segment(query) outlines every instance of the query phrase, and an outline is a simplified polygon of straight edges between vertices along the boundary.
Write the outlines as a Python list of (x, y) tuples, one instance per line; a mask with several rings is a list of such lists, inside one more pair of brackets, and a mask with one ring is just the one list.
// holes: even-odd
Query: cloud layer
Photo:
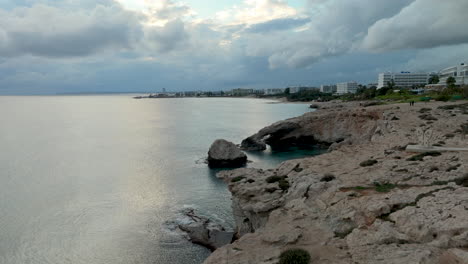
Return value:
[[(109, 76), (119, 74), (129, 82), (139, 83), (138, 90), (161, 85), (183, 89), (227, 89), (238, 86), (271, 87), (287, 85), (332, 83), (352, 79), (360, 81), (373, 81), (379, 70), (422, 70), (460, 62), (447, 57), (436, 56), (437, 60), (428, 61), (423, 57), (445, 49), (456, 50), (460, 53), (459, 60), (468, 60), (468, 32), (465, 28), (468, 3), (464, 0), (439, 1), (431, 0), (309, 0), (303, 8), (294, 8), (285, 0), (246, 0), (237, 6), (227, 7), (208, 18), (197, 17), (196, 10), (177, 0), (141, 1), (139, 9), (128, 6), (135, 2), (123, 0), (39, 0), (35, 1), (8, 1), (0, 5), (0, 93), (11, 92), (20, 87), (57, 87), (61, 90), (74, 89), (103, 89), (111, 84), (119, 90), (129, 89), (122, 80), (116, 85)], [(329, 68), (331, 61), (342, 68)], [(323, 72), (325, 68), (332, 72)]]

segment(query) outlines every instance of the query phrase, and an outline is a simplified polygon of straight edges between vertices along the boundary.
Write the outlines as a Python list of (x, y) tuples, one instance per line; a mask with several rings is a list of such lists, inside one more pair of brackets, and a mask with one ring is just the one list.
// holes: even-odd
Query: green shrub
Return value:
[(361, 186), (360, 186), (357, 186), (353, 187), (353, 189), (358, 190), (365, 190), (369, 188)]
[(268, 177), (266, 179), (267, 184), (268, 183), (274, 183), (286, 178), (285, 176), (279, 176), (276, 175)]
[(279, 182), (279, 188), (280, 188), (284, 191), (289, 189), (290, 185), (288, 181), (284, 179), (281, 179)]
[(363, 167), (373, 166), (375, 164), (379, 162), (376, 160), (370, 159), (365, 161), (364, 161), (360, 163), (360, 166)]
[(437, 101), (441, 101), (445, 102), (450, 100), (451, 98), (451, 96), (444, 94), (440, 95), (439, 95), (434, 99)]
[(284, 251), (280, 256), (280, 260), (278, 264), (309, 264), (311, 259), (311, 257), (309, 253), (305, 250), (301, 249), (291, 249)]
[(375, 188), (375, 190), (378, 192), (388, 192), (393, 189), (397, 187), (395, 184), (386, 183), (382, 184), (376, 182), (375, 184), (374, 182)]

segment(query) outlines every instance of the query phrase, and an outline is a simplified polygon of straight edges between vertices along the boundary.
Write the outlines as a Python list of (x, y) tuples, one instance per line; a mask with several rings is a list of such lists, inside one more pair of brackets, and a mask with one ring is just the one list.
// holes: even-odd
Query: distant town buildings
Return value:
[(339, 83), (335, 86), (337, 86), (337, 94), (343, 94), (352, 93), (356, 93), (358, 88), (358, 84), (355, 82), (342, 82), (344, 83)]
[(249, 95), (254, 94), (254, 89), (247, 89), (243, 88), (239, 88), (237, 89), (233, 89), (232, 91), (232, 95), (235, 96), (245, 96)]
[(426, 73), (415, 73), (407, 72), (393, 73), (387, 72), (389, 73), (380, 73), (378, 76), (378, 83), (377, 88), (379, 89), (386, 86), (393, 81), (395, 87), (402, 88), (412, 88), (418, 86), (423, 86), (429, 83), (429, 79), (434, 74)]
[(313, 90), (317, 90), (320, 88), (314, 87), (298, 86), (296, 87), (287, 87), (289, 88), (289, 92), (292, 94), (301, 92), (306, 91)]
[(266, 95), (275, 95), (284, 93), (285, 89), (281, 88), (270, 88), (268, 89), (264, 89), (265, 92), (263, 93)]
[(449, 67), (439, 71), (439, 84), (443, 84), (442, 85), (446, 84), (448, 78), (450, 77), (454, 77), (456, 81), (455, 85), (467, 85), (468, 83), (468, 67), (465, 63), (461, 63), (461, 64), (455, 66)]
[(320, 92), (325, 93), (336, 93), (337, 91), (337, 85), (321, 85), (320, 88)]

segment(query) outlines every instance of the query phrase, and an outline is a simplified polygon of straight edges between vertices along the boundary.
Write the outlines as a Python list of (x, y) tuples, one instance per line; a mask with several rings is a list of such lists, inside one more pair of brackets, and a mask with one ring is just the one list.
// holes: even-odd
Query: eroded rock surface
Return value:
[[(467, 147), (468, 143), (457, 130), (461, 123), (466, 123), (467, 116), (450, 110), (437, 109), (443, 102), (412, 107), (405, 105), (369, 106), (365, 112), (360, 108), (350, 110), (346, 107), (327, 109), (337, 117), (322, 126), (323, 135), (316, 130), (307, 135), (313, 135), (315, 140), (334, 140), (346, 135), (345, 130), (349, 128), (349, 134), (346, 138), (351, 144), (339, 144), (331, 152), (310, 158), (286, 161), (275, 169), (265, 170), (246, 168), (222, 172), (217, 175), (226, 181), (232, 194), (232, 205), (235, 218), (238, 240), (217, 250), (206, 260), (204, 264), (277, 264), (280, 253), (289, 248), (303, 248), (312, 255), (312, 263), (383, 264), (403, 263), (434, 264), (468, 263), (468, 153), (446, 152), (438, 156), (428, 156), (416, 161), (410, 158), (417, 153), (406, 153), (403, 148), (411, 142), (417, 142), (415, 128), (419, 126), (431, 126), (438, 138), (435, 143), (450, 146)], [(289, 124), (282, 126), (284, 134), (278, 137), (280, 141), (293, 135), (298, 131), (307, 136), (306, 130), (316, 129), (317, 124), (296, 126)], [(421, 108), (432, 106), (431, 114), (439, 120), (430, 123), (419, 117)], [(332, 114), (319, 112), (308, 114), (307, 120), (311, 122)], [(367, 167), (359, 165), (366, 160), (378, 161)], [(326, 136), (326, 128), (343, 130)], [(353, 112), (363, 112), (362, 116), (357, 114), (353, 117)]]

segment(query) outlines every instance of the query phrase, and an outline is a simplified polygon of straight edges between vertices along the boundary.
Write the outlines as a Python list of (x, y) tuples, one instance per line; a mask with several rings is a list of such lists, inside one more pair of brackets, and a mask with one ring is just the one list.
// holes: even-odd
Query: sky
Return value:
[(377, 82), (377, 73), (388, 71), (434, 71), (468, 61), (468, 33), (466, 22), (468, 11), (468, 0), (233, 0), (0, 0), (0, 94), (44, 94), (122, 92), (159, 92), (165, 87), (167, 91), (226, 90), (240, 87), (261, 89), (303, 85), (312, 86), (348, 81), (355, 81), (365, 84)]

